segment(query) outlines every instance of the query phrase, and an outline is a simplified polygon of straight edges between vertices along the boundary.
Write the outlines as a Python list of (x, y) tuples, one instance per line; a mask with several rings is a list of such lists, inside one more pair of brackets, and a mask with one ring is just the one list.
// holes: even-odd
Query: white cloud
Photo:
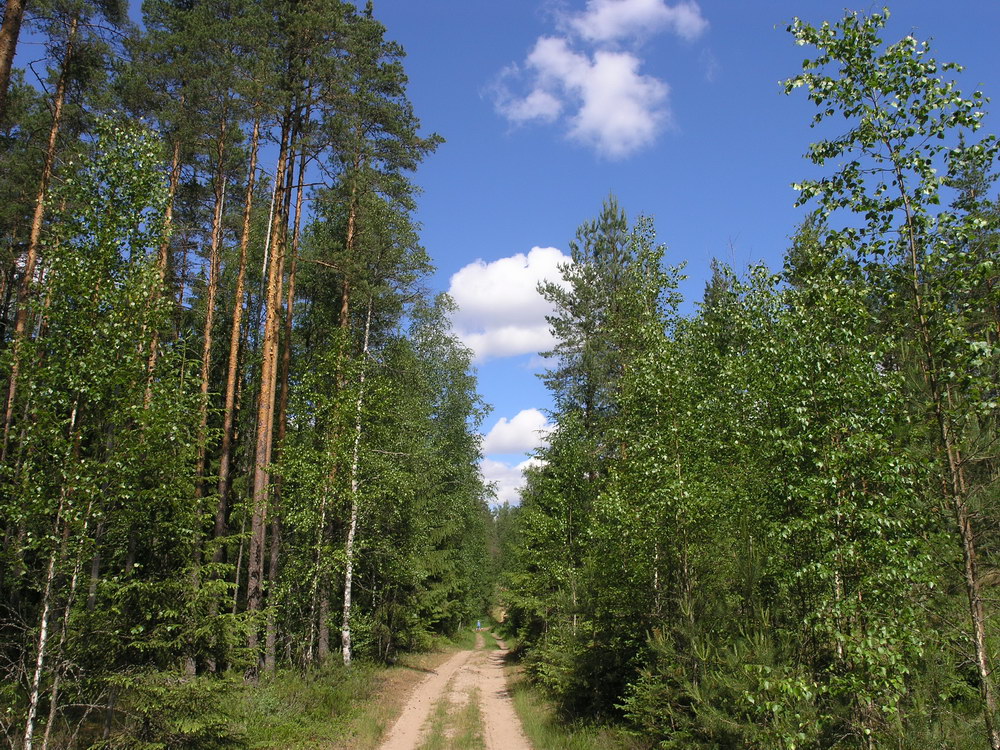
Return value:
[(484, 438), (482, 449), (485, 454), (503, 454), (526, 453), (533, 451), (543, 443), (547, 434), (552, 428), (544, 414), (536, 408), (530, 408), (519, 412), (516, 416), (509, 420), (505, 417), (500, 418)]
[[(670, 6), (663, 0), (589, 0), (583, 12), (562, 15), (560, 25), (564, 36), (540, 36), (522, 66), (510, 66), (501, 72), (495, 91), (496, 109), (513, 124), (562, 122), (570, 139), (592, 146), (603, 156), (621, 159), (651, 144), (672, 119), (668, 103), (669, 85), (654, 76), (640, 73), (643, 62), (635, 52), (621, 49), (620, 44), (666, 30), (690, 40), (703, 34), (708, 25), (695, 1), (687, 0)], [(519, 86), (528, 92), (521, 97), (511, 91)], [(574, 41), (584, 44), (583, 50), (574, 46)]]
[(629, 37), (643, 36), (656, 31), (667, 29), (688, 40), (692, 40), (700, 36), (708, 28), (708, 22), (702, 15), (698, 4), (689, 0), (670, 6), (663, 0), (589, 0), (583, 13), (570, 15), (566, 20), (566, 25), (586, 40), (596, 42), (610, 42)]
[(477, 332), (459, 333), (461, 340), (476, 353), (476, 361), (481, 362), (490, 358), (514, 356), (527, 353), (551, 350), (555, 342), (545, 322), (530, 326), (513, 326), (492, 327), (485, 331)]
[(671, 117), (665, 105), (669, 89), (666, 83), (638, 73), (640, 61), (631, 54), (599, 51), (592, 62), (589, 74), (579, 91), (582, 104), (577, 114), (571, 121), (570, 135), (577, 140), (594, 146), (602, 153), (613, 158), (624, 157), (651, 143)]
[(528, 254), (520, 253), (488, 263), (477, 259), (451, 276), (449, 293), (459, 308), (452, 318), (456, 331), (463, 342), (475, 351), (477, 360), (539, 352), (551, 348), (554, 343), (544, 316), (552, 312), (551, 305), (538, 294), (537, 286), (540, 281), (560, 281), (559, 264), (569, 262), (570, 258), (557, 249), (535, 247)]
[(563, 108), (563, 102), (550, 92), (540, 89), (535, 89), (525, 97), (520, 99), (511, 98), (504, 106), (504, 113), (512, 122), (519, 123), (534, 120), (540, 120), (546, 122), (551, 122), (557, 119)]
[[(533, 89), (521, 99), (503, 90), (497, 103), (500, 112), (512, 122), (520, 124), (531, 121), (554, 122), (567, 107), (573, 110), (566, 120), (569, 138), (596, 148), (599, 153), (612, 158), (622, 158), (651, 143), (670, 119), (666, 105), (669, 87), (654, 77), (640, 74), (641, 61), (632, 53), (599, 49), (593, 56), (574, 51), (566, 39), (559, 37), (541, 37), (524, 64), (534, 80)], [(516, 69), (511, 68), (504, 75), (516, 75)]]
[(480, 463), (480, 470), (485, 480), (495, 485), (497, 504), (508, 503), (514, 505), (520, 504), (520, 492), (525, 483), (524, 470), (530, 467), (542, 465), (541, 461), (535, 458), (531, 458), (514, 465), (486, 458)]
[(524, 369), (531, 371), (538, 371), (549, 367), (551, 364), (548, 359), (538, 354), (533, 356), (523, 365)]

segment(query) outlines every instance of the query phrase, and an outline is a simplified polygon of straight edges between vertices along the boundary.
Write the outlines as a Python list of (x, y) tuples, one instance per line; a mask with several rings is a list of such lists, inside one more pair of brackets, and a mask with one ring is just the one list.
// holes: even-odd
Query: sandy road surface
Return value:
[(499, 649), (485, 650), (482, 633), (477, 633), (476, 649), (456, 653), (415, 688), (398, 719), (389, 732), (379, 750), (417, 750), (425, 737), (428, 720), (434, 708), (442, 701), (447, 701), (456, 710), (473, 695), (478, 695), (484, 725), (483, 732), (487, 750), (532, 750), (524, 735), (508, 692), (503, 671), (504, 657), (507, 652), (503, 641), (497, 641)]

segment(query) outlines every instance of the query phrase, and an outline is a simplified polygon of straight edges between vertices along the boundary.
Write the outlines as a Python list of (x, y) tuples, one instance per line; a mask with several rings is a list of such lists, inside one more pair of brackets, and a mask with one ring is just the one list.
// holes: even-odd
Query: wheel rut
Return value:
[(508, 652), (505, 643), (494, 636), (498, 648), (486, 650), (484, 634), (477, 631), (475, 649), (458, 652), (417, 685), (408, 699), (399, 717), (388, 733), (379, 750), (418, 750), (427, 739), (431, 714), (443, 701), (447, 703), (449, 713), (461, 710), (471, 700), (478, 700), (482, 720), (482, 734), (487, 750), (531, 750), (515, 711), (504, 673), (504, 658)]

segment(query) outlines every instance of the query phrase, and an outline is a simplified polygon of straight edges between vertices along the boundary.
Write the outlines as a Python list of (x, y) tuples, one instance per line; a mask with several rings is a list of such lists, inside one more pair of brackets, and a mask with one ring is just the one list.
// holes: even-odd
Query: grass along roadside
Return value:
[(613, 728), (566, 724), (558, 716), (540, 689), (530, 684), (515, 666), (508, 674), (508, 683), (515, 709), (521, 721), (523, 730), (533, 747), (546, 750), (638, 750), (642, 747), (622, 731)]
[(474, 628), (465, 628), (451, 639), (435, 638), (433, 651), (401, 655), (396, 664), (388, 667), (356, 660), (349, 670), (337, 662), (304, 675), (296, 671), (281, 672), (255, 686), (245, 686), (235, 692), (225, 712), (232, 727), (246, 741), (243, 746), (260, 750), (323, 748), (327, 750), (375, 750), (396, 718), (413, 688), (455, 651), (471, 648), (475, 641)]
[(348, 730), (358, 711), (372, 701), (380, 679), (380, 668), (369, 664), (357, 663), (349, 669), (335, 664), (303, 674), (293, 671), (284, 671), (262, 678), (258, 686), (248, 685), (238, 690), (229, 702), (226, 710), (232, 726), (243, 737), (250, 748), (312, 748), (327, 747), (331, 738), (343, 736)]
[[(521, 666), (511, 662), (505, 669), (506, 680), (515, 710), (521, 722), (524, 733), (533, 747), (539, 750), (641, 750), (648, 747), (618, 728), (566, 723), (559, 717), (551, 702), (540, 688), (530, 683)], [(508, 647), (513, 648), (513, 644), (507, 640)]]

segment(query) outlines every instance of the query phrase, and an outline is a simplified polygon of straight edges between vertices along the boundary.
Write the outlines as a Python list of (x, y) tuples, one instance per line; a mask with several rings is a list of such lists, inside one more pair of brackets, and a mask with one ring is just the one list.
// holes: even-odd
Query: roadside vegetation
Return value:
[[(885, 40), (888, 12), (852, 13), (816, 26), (796, 18), (787, 29), (806, 59), (784, 88), (814, 104), (817, 139), (808, 149), (807, 179), (795, 185), (808, 216), (794, 233), (783, 268), (730, 269), (718, 262), (695, 315), (681, 315), (678, 288), (683, 266), (658, 242), (651, 217), (630, 218), (613, 197), (578, 232), (560, 280), (540, 287), (556, 311), (549, 320), (557, 341), (544, 379), (553, 395), (555, 428), (537, 456), (519, 507), (502, 507), (496, 517), (503, 572), (504, 627), (519, 638), (525, 675), (555, 704), (557, 733), (539, 745), (553, 748), (577, 727), (604, 721), (659, 749), (1000, 748), (996, 692), (998, 529), (1000, 490), (1000, 286), (997, 268), (1000, 216), (996, 186), (997, 140), (980, 132), (987, 102), (983, 92), (961, 93), (958, 66), (934, 61), (928, 45), (910, 35)], [(527, 726), (536, 703), (521, 696)]]

